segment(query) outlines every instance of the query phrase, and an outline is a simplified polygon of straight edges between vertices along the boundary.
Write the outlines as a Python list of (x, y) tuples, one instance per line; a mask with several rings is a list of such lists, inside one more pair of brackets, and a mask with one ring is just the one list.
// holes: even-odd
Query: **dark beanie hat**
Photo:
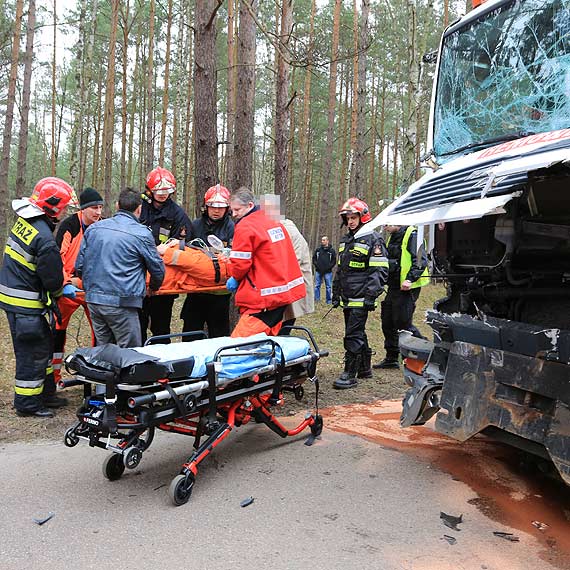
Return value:
[(93, 188), (87, 187), (81, 192), (79, 196), (79, 200), (80, 210), (90, 207), (94, 206), (103, 205), (103, 199), (99, 193)]

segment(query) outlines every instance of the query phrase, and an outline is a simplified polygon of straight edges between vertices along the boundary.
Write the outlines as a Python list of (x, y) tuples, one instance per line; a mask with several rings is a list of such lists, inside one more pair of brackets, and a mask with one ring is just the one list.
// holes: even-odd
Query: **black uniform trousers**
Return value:
[[(149, 297), (145, 297), (143, 301), (143, 307), (139, 313), (141, 325), (142, 337), (143, 344), (147, 338), (147, 328), (150, 328), (152, 336), (166, 335), (170, 334), (173, 305), (178, 295), (154, 295)], [(168, 344), (170, 339), (163, 342)]]
[(366, 331), (366, 324), (369, 312), (362, 308), (343, 308), (345, 326), (344, 347), (346, 351), (356, 354), (369, 347)]
[(209, 338), (212, 338), (230, 335), (229, 314), (230, 299), (231, 295), (227, 294), (189, 293), (186, 298), (180, 316), (183, 321), (183, 332), (195, 331), (203, 330), (205, 324), (207, 325)]
[(417, 300), (420, 292), (420, 288), (415, 288), (408, 291), (403, 291), (396, 287), (389, 287), (387, 294), (381, 305), (381, 317), (382, 329), (385, 340), (384, 345), (386, 352), (386, 358), (389, 360), (397, 360), (399, 355), (399, 330), (408, 330), (416, 336), (421, 336), (418, 330), (414, 327), (412, 322)]
[(45, 316), (40, 314), (24, 314), (6, 311), (11, 334), (16, 362), (15, 371), (15, 381), (16, 387), (24, 391), (31, 391), (35, 394), (25, 395), (16, 393), (14, 397), (14, 406), (16, 410), (24, 412), (34, 412), (43, 407), (43, 397), (51, 395), (55, 392), (55, 383), (50, 386), (52, 394), (47, 394), (43, 392), (47, 369), (53, 352), (53, 339), (52, 330)]

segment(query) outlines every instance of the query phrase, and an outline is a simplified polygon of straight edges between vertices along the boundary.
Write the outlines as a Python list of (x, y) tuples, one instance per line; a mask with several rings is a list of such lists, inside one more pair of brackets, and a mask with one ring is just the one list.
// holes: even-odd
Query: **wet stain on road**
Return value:
[(370, 441), (410, 455), (450, 474), (452, 478), (468, 485), (478, 496), (469, 502), (480, 510), (484, 515), (500, 524), (534, 536), (544, 547), (541, 558), (562, 569), (570, 569), (570, 488), (560, 482), (541, 474), (535, 467), (531, 468), (521, 459), (521, 453), (509, 446), (497, 443), (483, 436), (478, 436), (462, 444), (434, 431), (433, 426), (401, 428), (399, 422), (401, 402), (383, 401), (371, 404), (355, 404), (327, 409), (322, 412), (325, 419), (325, 428), (363, 437)]

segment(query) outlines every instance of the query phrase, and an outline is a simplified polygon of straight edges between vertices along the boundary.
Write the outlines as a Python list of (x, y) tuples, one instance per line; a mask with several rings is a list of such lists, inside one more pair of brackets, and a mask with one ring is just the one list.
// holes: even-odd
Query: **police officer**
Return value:
[(355, 236), (362, 226), (372, 219), (366, 202), (356, 198), (349, 198), (338, 212), (349, 231), (341, 239), (338, 251), (337, 268), (333, 282), (333, 294), (332, 303), (333, 307), (341, 306), (344, 312), (345, 330), (344, 342), (345, 354), (345, 364), (343, 373), (332, 383), (335, 389), (345, 389), (357, 386), (357, 378), (368, 378), (372, 377), (371, 362), (371, 352), (365, 329), (369, 311), (374, 311), (377, 305), (377, 298), (382, 292), (388, 276), (388, 262), (385, 244), (381, 236), (373, 230), (360, 237)]
[(56, 306), (56, 298), (63, 295), (75, 296), (75, 288), (71, 285), (64, 286), (63, 263), (53, 233), (56, 223), (65, 213), (67, 206), (74, 196), (72, 187), (59, 178), (47, 177), (37, 183), (30, 198), (12, 200), (12, 208), (18, 216), (6, 242), (3, 264), (0, 273), (0, 306), (7, 314), (16, 360), (14, 405), (17, 415), (50, 418), (55, 414), (48, 408), (58, 408), (63, 404), (55, 394), (55, 384), (46, 382), (46, 375), (51, 373), (50, 361), (53, 350), (53, 339), (51, 325), (46, 318), (46, 313), (52, 316)]
[[(153, 235), (156, 246), (164, 243), (171, 238), (180, 239), (187, 239), (191, 237), (191, 222), (184, 210), (170, 197), (176, 191), (176, 179), (170, 171), (161, 167), (157, 167), (148, 174), (146, 181), (147, 192), (143, 196), (143, 201), (140, 222), (149, 227)], [(166, 294), (145, 297), (141, 314), (142, 341), (146, 340), (146, 333), (149, 326), (153, 336), (170, 334), (170, 327), (173, 305), (177, 295)]]
[[(183, 321), (183, 332), (201, 330), (207, 324), (209, 338), (229, 336), (230, 332), (229, 317), (229, 309), (231, 292), (227, 290), (213, 293), (189, 293), (186, 298), (181, 313)], [(220, 239), (225, 247), (231, 247), (234, 233), (234, 224), (230, 212), (230, 193), (228, 189), (218, 184), (207, 190), (204, 197), (203, 215), (192, 222), (192, 237), (201, 239), (208, 245), (208, 236), (213, 235)]]
[(417, 237), (417, 229), (413, 226), (407, 226), (387, 225), (385, 229), (390, 234), (387, 243), (389, 263), (388, 292), (381, 306), (381, 314), (382, 328), (385, 340), (384, 346), (386, 351), (386, 357), (380, 362), (372, 366), (377, 369), (399, 368), (399, 339), (398, 330), (409, 330), (416, 336), (422, 336), (412, 323), (413, 315), (421, 287), (429, 283), (429, 275), (427, 265), (427, 255), (422, 244), (418, 250)]

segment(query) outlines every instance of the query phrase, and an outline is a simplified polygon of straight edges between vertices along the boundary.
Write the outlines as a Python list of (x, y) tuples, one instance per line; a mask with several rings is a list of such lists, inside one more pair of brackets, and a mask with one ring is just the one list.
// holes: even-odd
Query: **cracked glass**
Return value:
[(434, 154), (444, 160), (449, 159), (451, 155), (472, 149), (483, 148), (500, 141), (518, 138), (525, 135), (556, 130), (570, 127), (570, 0), (516, 0), (499, 7), (446, 36), (442, 48), (434, 114)]

